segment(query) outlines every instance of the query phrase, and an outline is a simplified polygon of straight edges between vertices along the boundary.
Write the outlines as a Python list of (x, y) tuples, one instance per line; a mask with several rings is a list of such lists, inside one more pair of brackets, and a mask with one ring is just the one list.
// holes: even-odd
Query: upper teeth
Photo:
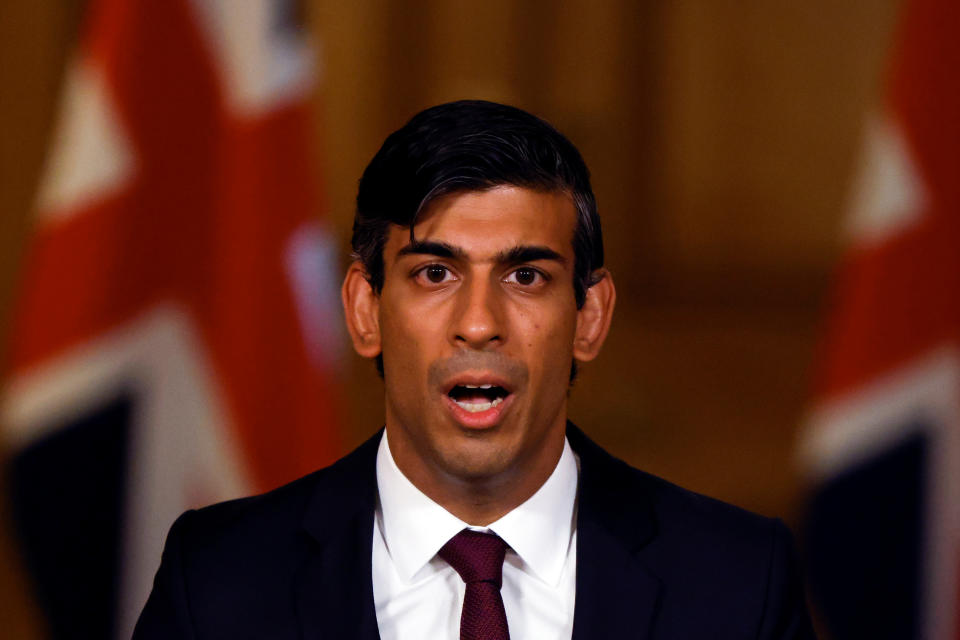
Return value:
[(492, 388), (493, 385), (489, 384), (477, 385), (464, 384), (466, 385), (462, 385), (466, 388), (473, 389), (479, 388), (482, 389), (488, 389)]

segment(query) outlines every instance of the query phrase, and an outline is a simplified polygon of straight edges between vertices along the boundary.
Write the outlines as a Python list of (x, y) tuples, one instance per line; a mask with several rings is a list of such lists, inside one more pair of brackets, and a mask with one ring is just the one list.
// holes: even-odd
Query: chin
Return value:
[(452, 447), (438, 453), (441, 465), (447, 474), (465, 481), (477, 481), (490, 480), (505, 474), (511, 468), (514, 457), (507, 451), (499, 447), (490, 446), (490, 443), (467, 443), (467, 446)]

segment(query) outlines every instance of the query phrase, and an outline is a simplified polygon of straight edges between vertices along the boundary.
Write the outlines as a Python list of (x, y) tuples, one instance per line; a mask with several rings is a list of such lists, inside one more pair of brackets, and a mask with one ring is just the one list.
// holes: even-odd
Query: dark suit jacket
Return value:
[[(685, 490), (633, 468), (602, 450), (571, 424), (567, 436), (580, 459), (574, 640), (643, 638), (653, 640), (807, 638), (813, 638), (787, 529), (778, 520), (769, 520)], [(171, 638), (377, 639), (371, 574), (371, 558), (376, 492), (375, 465), (379, 435), (337, 463), (269, 493), (185, 513), (171, 528), (152, 592), (136, 628), (134, 639)]]

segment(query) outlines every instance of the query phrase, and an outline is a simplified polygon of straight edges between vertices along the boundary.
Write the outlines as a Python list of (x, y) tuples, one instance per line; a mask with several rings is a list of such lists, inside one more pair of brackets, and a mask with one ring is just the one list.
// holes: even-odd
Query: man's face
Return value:
[(457, 481), (509, 480), (523, 475), (525, 469), (552, 467), (560, 453), (565, 426), (568, 385), (578, 319), (573, 286), (574, 255), (572, 245), (576, 215), (571, 198), (566, 193), (546, 193), (513, 186), (499, 186), (486, 191), (457, 193), (436, 199), (422, 212), (411, 239), (409, 228), (392, 227), (384, 249), (385, 278), (378, 309), (380, 347), (383, 355), (388, 438), (402, 468), (417, 464), (425, 474)]

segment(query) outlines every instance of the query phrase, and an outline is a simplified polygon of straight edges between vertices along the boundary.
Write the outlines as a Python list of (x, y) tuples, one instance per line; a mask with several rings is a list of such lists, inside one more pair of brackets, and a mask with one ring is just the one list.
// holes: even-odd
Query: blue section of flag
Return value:
[(883, 640), (921, 637), (919, 625), (923, 583), (922, 566), (925, 534), (924, 517), (926, 512), (925, 481), (928, 466), (930, 441), (923, 429), (909, 428), (904, 431), (916, 434), (880, 454), (834, 477), (819, 488), (810, 503), (806, 534), (809, 578), (821, 613), (831, 629), (834, 640), (860, 639)]
[(12, 509), (24, 559), (32, 575), (40, 604), (45, 610), (52, 638), (109, 638), (114, 636), (117, 579), (121, 552), (121, 520), (131, 406), (131, 400), (120, 399), (58, 429), (19, 452), (9, 465)]

